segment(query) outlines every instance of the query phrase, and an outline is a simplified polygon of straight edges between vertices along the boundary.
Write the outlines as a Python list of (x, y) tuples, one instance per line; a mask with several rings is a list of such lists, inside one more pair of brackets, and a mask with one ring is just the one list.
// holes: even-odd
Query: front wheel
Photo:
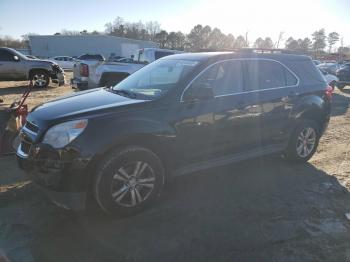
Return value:
[(161, 161), (156, 154), (145, 148), (134, 146), (130, 146), (110, 153), (102, 162), (97, 169), (94, 186), (94, 192), (95, 198), (99, 206), (107, 213), (113, 215), (118, 215), (123, 216), (136, 214), (152, 204), (159, 196), (164, 185), (165, 175), (164, 169)]
[(42, 88), (46, 88), (49, 84), (50, 83), (50, 79), (49, 75), (46, 71), (40, 70), (36, 70), (38, 71), (34, 71), (31, 75), (30, 80), (34, 81), (33, 82), (34, 87)]
[(315, 152), (317, 148), (320, 136), (319, 128), (316, 122), (309, 120), (303, 120), (297, 127), (291, 136), (287, 149), (285, 154), (286, 158), (292, 162), (300, 162), (298, 163), (306, 162), (312, 157)]

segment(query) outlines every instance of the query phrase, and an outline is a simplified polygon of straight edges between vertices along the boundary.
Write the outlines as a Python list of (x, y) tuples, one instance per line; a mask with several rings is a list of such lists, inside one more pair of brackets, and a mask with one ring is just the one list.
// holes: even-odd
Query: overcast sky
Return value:
[(150, 0), (145, 1), (129, 0), (125, 1), (115, 0), (86, 0), (82, 1), (66, 0), (53, 1), (49, 0), (0, 0), (0, 35), (9, 35), (18, 39), (25, 33), (53, 34), (64, 29), (73, 30), (104, 31), (104, 25), (119, 16), (130, 22), (155, 20), (160, 22), (162, 28), (168, 31), (180, 31), (187, 33), (197, 24), (207, 25), (221, 29), (225, 33), (232, 33), (235, 37), (249, 30), (249, 41), (253, 42), (256, 38), (270, 36), (275, 42), (280, 31), (285, 31), (284, 39), (290, 36), (297, 38), (311, 37), (312, 32), (321, 28), (326, 28), (326, 33), (337, 31), (344, 39), (344, 45), (350, 45), (350, 0), (291, 0), (287, 1), (279, 0), (181, 0), (172, 1)]

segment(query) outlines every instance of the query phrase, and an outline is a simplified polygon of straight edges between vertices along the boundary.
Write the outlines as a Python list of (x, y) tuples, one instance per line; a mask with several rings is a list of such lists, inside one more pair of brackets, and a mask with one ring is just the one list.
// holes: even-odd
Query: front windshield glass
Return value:
[(125, 91), (134, 94), (134, 96), (138, 98), (142, 97), (144, 99), (155, 99), (167, 93), (171, 89), (176, 86), (178, 82), (184, 78), (187, 74), (193, 70), (193, 69), (198, 63), (197, 61), (181, 60), (158, 60), (144, 67), (127, 78), (112, 88), (114, 91), (119, 92)]

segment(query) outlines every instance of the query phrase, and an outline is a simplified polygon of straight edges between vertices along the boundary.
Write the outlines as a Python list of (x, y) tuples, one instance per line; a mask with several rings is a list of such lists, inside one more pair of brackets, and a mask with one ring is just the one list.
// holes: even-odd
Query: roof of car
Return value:
[(213, 59), (217, 58), (219, 60), (223, 59), (246, 58), (260, 58), (280, 60), (310, 60), (310, 57), (305, 55), (292, 54), (278, 53), (264, 53), (254, 52), (250, 50), (241, 50), (243, 51), (223, 52), (210, 52), (188, 53), (176, 54), (162, 58), (163, 59), (180, 59), (187, 60), (204, 61), (213, 58)]

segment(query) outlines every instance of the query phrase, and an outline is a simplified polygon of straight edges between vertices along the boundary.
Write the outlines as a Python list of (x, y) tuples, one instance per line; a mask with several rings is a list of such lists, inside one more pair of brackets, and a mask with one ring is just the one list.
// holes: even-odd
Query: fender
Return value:
[[(96, 128), (88, 129), (84, 133), (79, 139), (79, 144), (89, 143), (88, 144), (91, 151), (91, 157), (94, 151), (98, 159), (99, 158), (108, 152), (125, 144), (133, 144), (146, 147), (154, 151), (166, 162), (168, 162), (168, 155), (180, 156), (175, 150), (176, 130), (172, 126), (160, 120), (149, 118), (140, 118), (136, 116), (128, 116), (124, 118), (122, 115), (116, 116), (112, 115), (102, 119), (100, 118), (92, 124), (96, 126), (100, 125), (101, 127), (96, 134)], [(91, 140), (90, 137), (97, 137), (98, 139)], [(154, 110), (150, 110), (150, 114), (154, 114)], [(173, 157), (173, 159), (181, 159), (177, 157)], [(79, 145), (74, 146), (79, 147)]]

